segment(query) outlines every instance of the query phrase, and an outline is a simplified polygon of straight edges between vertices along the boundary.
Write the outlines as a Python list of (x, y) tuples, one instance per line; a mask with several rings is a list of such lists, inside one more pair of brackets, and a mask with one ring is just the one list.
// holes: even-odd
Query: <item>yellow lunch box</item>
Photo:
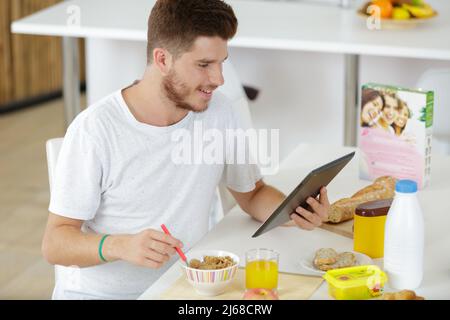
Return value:
[(362, 266), (338, 269), (328, 271), (323, 277), (328, 282), (328, 291), (330, 296), (338, 300), (365, 300), (375, 298), (381, 296), (384, 291), (384, 286), (387, 280), (387, 276), (378, 266), (372, 265)]

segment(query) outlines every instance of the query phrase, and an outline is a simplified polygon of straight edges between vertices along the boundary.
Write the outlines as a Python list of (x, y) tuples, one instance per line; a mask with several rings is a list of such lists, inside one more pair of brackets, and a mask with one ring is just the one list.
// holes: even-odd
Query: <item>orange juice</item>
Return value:
[(278, 283), (278, 265), (276, 261), (260, 260), (252, 261), (246, 264), (246, 288), (249, 289), (259, 288), (272, 289), (277, 289)]

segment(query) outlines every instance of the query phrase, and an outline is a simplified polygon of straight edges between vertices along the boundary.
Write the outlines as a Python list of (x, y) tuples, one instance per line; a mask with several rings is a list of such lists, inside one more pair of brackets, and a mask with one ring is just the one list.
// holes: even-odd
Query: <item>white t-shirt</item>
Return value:
[[(180, 164), (173, 161), (172, 151), (177, 143), (171, 136), (176, 130), (183, 129), (193, 135), (194, 127), (201, 122), (203, 130), (217, 129), (223, 132), (228, 129), (240, 128), (240, 121), (226, 97), (219, 92), (215, 93), (206, 111), (202, 113), (189, 112), (185, 118), (172, 126), (158, 127), (138, 122), (127, 106), (120, 90), (84, 110), (68, 128), (58, 159), (49, 209), (53, 214), (84, 221), (82, 231), (100, 234), (135, 234), (147, 229), (160, 230), (160, 224), (166, 224), (173, 235), (184, 243), (184, 249), (188, 250), (208, 232), (209, 216), (212, 202), (217, 186), (222, 179), (229, 188), (239, 192), (248, 192), (254, 189), (255, 183), (262, 178), (257, 165), (247, 164), (197, 164)], [(175, 255), (170, 262), (160, 269), (152, 269), (136, 266), (122, 260), (87, 268), (60, 268), (53, 296), (54, 299), (136, 299), (179, 258)]]

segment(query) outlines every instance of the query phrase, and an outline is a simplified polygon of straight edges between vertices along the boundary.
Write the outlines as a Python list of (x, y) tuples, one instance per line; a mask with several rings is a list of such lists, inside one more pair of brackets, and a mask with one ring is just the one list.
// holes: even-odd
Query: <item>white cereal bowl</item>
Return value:
[(230, 256), (236, 264), (225, 269), (213, 270), (201, 270), (190, 268), (181, 260), (179, 263), (188, 282), (190, 283), (198, 294), (204, 296), (216, 296), (222, 294), (231, 283), (235, 276), (238, 269), (240, 260), (238, 256), (229, 252), (221, 250), (203, 250), (199, 251), (195, 251), (186, 253), (187, 260), (197, 259), (202, 261), (204, 256), (210, 256), (221, 257)]

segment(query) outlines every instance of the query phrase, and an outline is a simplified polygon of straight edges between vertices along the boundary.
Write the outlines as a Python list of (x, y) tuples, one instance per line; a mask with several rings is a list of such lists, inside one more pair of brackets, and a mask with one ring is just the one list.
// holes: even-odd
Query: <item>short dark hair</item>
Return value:
[(147, 63), (153, 63), (153, 50), (156, 48), (165, 48), (172, 54), (177, 57), (182, 53), (189, 51), (198, 36), (204, 36), (212, 37), (217, 36), (225, 40), (233, 38), (237, 31), (238, 22), (232, 8), (222, 0), (158, 0), (155, 4), (151, 12), (148, 23)]

